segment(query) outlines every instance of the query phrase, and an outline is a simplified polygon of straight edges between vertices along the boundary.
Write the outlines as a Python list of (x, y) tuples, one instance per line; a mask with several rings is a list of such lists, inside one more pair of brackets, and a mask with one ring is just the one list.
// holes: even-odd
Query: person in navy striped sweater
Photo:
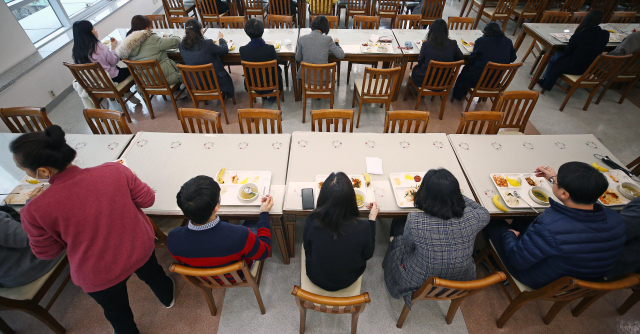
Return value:
[[(273, 198), (267, 194), (262, 200), (260, 217), (257, 223), (257, 233), (253, 232), (246, 226), (256, 222), (245, 221), (245, 225), (234, 225), (220, 220), (216, 214), (220, 207), (220, 185), (209, 176), (200, 175), (193, 178), (183, 185), (177, 195), (177, 202), (186, 217), (190, 220), (188, 225), (172, 230), (169, 234), (167, 240), (168, 250), (175, 260), (188, 266), (206, 268), (222, 267), (236, 262), (245, 259), (250, 269), (255, 260), (264, 260), (269, 256), (271, 249), (271, 239), (269, 211), (273, 205)], [(228, 274), (231, 283), (235, 281)]]

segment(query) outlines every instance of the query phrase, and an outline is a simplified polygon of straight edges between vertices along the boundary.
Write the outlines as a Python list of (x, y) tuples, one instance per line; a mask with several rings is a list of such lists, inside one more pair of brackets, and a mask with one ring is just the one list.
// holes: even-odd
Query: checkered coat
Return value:
[(390, 294), (395, 298), (404, 298), (407, 305), (410, 309), (412, 293), (421, 287), (428, 277), (434, 276), (444, 279), (461, 281), (474, 280), (476, 276), (476, 270), (472, 255), (474, 243), (477, 233), (483, 229), (489, 222), (489, 214), (487, 210), (476, 202), (464, 196), (466, 206), (462, 217), (445, 220), (436, 217), (430, 216), (423, 212), (412, 213), (408, 215), (403, 235), (395, 238), (389, 247), (385, 261), (384, 273), (385, 283)]

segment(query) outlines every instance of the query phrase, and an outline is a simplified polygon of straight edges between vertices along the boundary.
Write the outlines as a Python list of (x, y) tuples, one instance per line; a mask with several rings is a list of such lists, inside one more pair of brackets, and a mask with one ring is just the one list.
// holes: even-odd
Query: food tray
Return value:
[(414, 44), (418, 50), (421, 50), (422, 45), (424, 42), (424, 40), (413, 40)]
[(50, 186), (48, 182), (42, 183), (32, 184), (26, 181), (33, 178), (25, 176), (14, 189), (10, 192), (11, 194), (7, 195), (3, 202), (9, 205), (25, 205), (28, 198), (30, 192), (42, 185), (44, 185), (44, 189), (46, 189)]
[[(532, 173), (490, 173), (490, 178), (497, 189), (503, 201), (507, 206), (507, 207), (516, 209), (529, 208), (529, 204), (535, 208), (548, 208), (550, 204), (542, 205), (536, 202), (531, 198), (530, 191), (534, 186), (530, 185), (525, 178), (529, 178), (534, 182), (536, 186), (542, 187), (551, 198), (558, 201), (552, 193), (551, 185), (543, 177), (537, 177)], [(510, 205), (506, 198), (508, 194), (512, 194), (513, 191), (517, 191), (522, 198), (523, 199), (518, 199), (518, 205)], [(517, 187), (507, 183), (506, 178), (517, 180), (521, 185)], [(502, 184), (498, 184), (494, 176), (499, 177), (503, 177), (506, 183), (506, 187)]]
[[(363, 53), (392, 53), (393, 51), (393, 47), (391, 43), (376, 43), (372, 46), (370, 46), (360, 45), (361, 51)], [(388, 50), (384, 51), (379, 51), (378, 48), (380, 46), (386, 46)]]
[[(265, 194), (269, 194), (270, 187), (271, 173), (270, 171), (225, 171), (223, 175), (223, 182), (221, 185), (221, 206), (260, 206), (261, 202), (260, 198)], [(237, 195), (240, 187), (244, 184), (239, 183), (246, 179), (248, 183), (255, 183), (258, 187), (258, 195), (256, 199), (250, 202), (244, 202), (239, 200)], [(237, 183), (233, 183), (234, 179), (233, 180), (234, 175), (238, 178)]]
[[(550, 33), (551, 36), (564, 43), (568, 43), (573, 34), (574, 33)], [(623, 41), (626, 36), (625, 34), (615, 33), (610, 33), (609, 39), (608, 43), (619, 43)]]
[[(358, 189), (362, 191), (365, 195), (365, 206), (360, 207), (359, 210), (366, 210), (366, 204), (370, 203), (375, 201), (375, 196), (373, 192), (373, 188), (371, 185), (367, 188), (364, 177), (361, 173), (360, 175), (347, 175), (351, 180), (355, 179), (360, 181), (359, 187), (354, 187), (354, 189)], [(317, 175), (315, 178), (315, 183), (316, 183), (314, 191), (314, 196), (316, 203), (321, 189), (320, 183), (325, 181), (329, 175)]]
[(461, 43), (465, 49), (469, 52), (473, 52), (474, 47), (475, 43), (475, 41), (472, 42), (464, 41), (464, 39), (461, 39)]
[[(417, 192), (418, 189), (426, 172), (404, 172), (402, 173), (390, 173), (389, 176), (391, 185), (396, 201), (397, 205), (402, 208), (414, 208), (414, 200), (406, 198), (407, 192), (415, 190)], [(410, 181), (407, 177), (411, 177)]]
[[(637, 182), (633, 181), (630, 177), (623, 172), (619, 170), (611, 170), (608, 172), (603, 172), (606, 178), (609, 183), (609, 187), (606, 193), (601, 196), (598, 201), (601, 204), (605, 206), (617, 206), (624, 205), (628, 204), (631, 200), (627, 199), (625, 196), (621, 195), (618, 186), (625, 182), (633, 183), (637, 185)], [(608, 192), (609, 196), (605, 197)], [(615, 198), (617, 195), (617, 199)]]
[(279, 50), (281, 46), (281, 41), (279, 40), (266, 40), (265, 43), (269, 45), (273, 45), (276, 50)]

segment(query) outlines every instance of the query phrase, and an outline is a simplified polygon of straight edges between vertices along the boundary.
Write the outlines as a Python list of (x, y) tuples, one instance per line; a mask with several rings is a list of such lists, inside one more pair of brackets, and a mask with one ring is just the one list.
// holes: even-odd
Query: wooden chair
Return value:
[[(21, 286), (10, 288), (0, 288), (0, 309), (9, 310), (19, 310), (30, 314), (35, 317), (57, 334), (64, 334), (66, 330), (49, 312), (49, 310), (60, 294), (70, 279), (69, 274), (44, 308), (39, 305), (40, 302), (58, 278), (68, 264), (66, 253), (49, 272), (32, 282)], [(6, 322), (0, 319), (0, 331), (7, 334), (15, 333)]]
[(132, 133), (127, 124), (124, 112), (111, 110), (99, 109), (84, 109), (83, 112), (85, 118), (93, 134), (132, 134)]
[(494, 111), (499, 111), (503, 113), (503, 119), (500, 128), (503, 129), (515, 129), (519, 132), (524, 134), (527, 123), (539, 97), (539, 92), (526, 90), (528, 91), (507, 91), (502, 93)]
[[(564, 91), (567, 95), (559, 110), (562, 111), (574, 92), (579, 88), (591, 89), (590, 94), (583, 108), (586, 111), (591, 101), (597, 92), (599, 88), (615, 74), (623, 64), (626, 61), (631, 58), (631, 55), (621, 56), (617, 56), (599, 55), (582, 75), (572, 75), (564, 74), (560, 76), (560, 79), (569, 85), (569, 89), (567, 90), (558, 83), (554, 84)], [(543, 95), (545, 91), (543, 88), (542, 93)]]
[(220, 18), (225, 15), (229, 14), (226, 12), (221, 14), (218, 9), (216, 0), (195, 0), (195, 1), (203, 28), (212, 27), (214, 22), (220, 26)]
[(335, 16), (336, 14), (335, 5), (332, 0), (314, 0), (309, 6), (309, 12), (311, 16), (323, 15), (328, 16), (326, 15)]
[(540, 16), (547, 6), (547, 0), (527, 0), (527, 1), (524, 7), (516, 7), (513, 12), (514, 19), (518, 17), (517, 21), (515, 29), (514, 27), (513, 35), (515, 36), (516, 31), (520, 28), (526, 19), (530, 19), (532, 22), (536, 22)]
[(335, 91), (335, 87), (337, 67), (337, 63), (323, 64), (312, 64), (304, 62), (301, 62), (300, 67), (302, 83), (302, 89), (303, 113), (302, 122), (305, 124), (307, 99), (330, 99), (330, 108), (333, 109)]
[(386, 111), (385, 116), (384, 133), (395, 133), (397, 123), (398, 133), (426, 133), (430, 115), (428, 111), (414, 111), (405, 110), (401, 111)]
[[(125, 113), (127, 121), (131, 121), (125, 102), (135, 95), (129, 91), (134, 84), (134, 78), (131, 76), (116, 85), (105, 71), (99, 63), (85, 64), (71, 64), (64, 62), (63, 64), (70, 69), (75, 79), (89, 96), (96, 108), (102, 108), (100, 100), (104, 98), (116, 99), (119, 103)], [(123, 99), (124, 95), (130, 93), (129, 97)]]
[[(413, 292), (411, 299), (411, 306), (421, 300), (451, 300), (450, 306), (445, 321), (450, 325), (456, 313), (462, 302), (468, 297), (477, 294), (489, 286), (506, 281), (506, 275), (502, 272), (498, 271), (493, 273), (486, 277), (470, 281), (452, 281), (430, 276), (419, 289)], [(397, 323), (397, 328), (402, 328), (404, 322), (410, 310), (405, 303)]]
[(293, 18), (292, 16), (288, 16), (278, 15), (269, 14), (268, 16), (267, 14), (267, 27), (272, 29), (276, 29), (293, 28), (294, 22)]
[(221, 28), (236, 29), (243, 29), (245, 25), (247, 19), (243, 16), (222, 16), (219, 21)]
[(195, 16), (196, 5), (194, 4), (185, 7), (182, 0), (162, 0), (162, 2), (166, 17), (168, 20), (172, 17), (177, 16), (189, 16), (189, 13), (193, 13)]
[(10, 108), (0, 108), (0, 116), (6, 125), (12, 133), (19, 133), (42, 132), (48, 127), (52, 125), (46, 114), (46, 108), (34, 107), (14, 107)]
[[(464, 62), (463, 60), (455, 62), (440, 62), (432, 60), (429, 64), (421, 86), (419, 87), (415, 84), (410, 76), (407, 82), (407, 86), (404, 99), (406, 101), (410, 92), (417, 99), (415, 110), (418, 110), (422, 96), (431, 96), (433, 101), (437, 95), (441, 98), (441, 106), (439, 115), (439, 119), (442, 120), (445, 108), (447, 97), (455, 82), (459, 72)], [(416, 91), (415, 95), (412, 89)]]
[[(339, 17), (337, 16), (332, 16), (328, 15), (330, 16), (325, 16), (327, 19), (329, 23), (329, 28), (332, 29), (338, 29), (339, 27)], [(311, 23), (315, 18), (317, 16), (310, 16), (309, 20), (310, 20)]]
[(470, 17), (448, 17), (448, 29), (451, 30), (472, 30), (475, 19)]
[[(241, 63), (243, 67), (245, 78), (245, 82), (249, 95), (250, 108), (253, 108), (254, 99), (257, 97), (266, 97), (275, 96), (278, 104), (278, 110), (280, 110), (280, 98), (284, 103), (284, 95), (279, 88), (279, 75), (277, 69), (278, 65), (276, 59), (268, 62), (252, 62), (242, 61)], [(258, 91), (272, 91), (269, 93), (257, 94)]]
[[(199, 65), (193, 65), (193, 66), (178, 64), (178, 68), (182, 76), (186, 89), (192, 100), (195, 108), (198, 108), (200, 101), (216, 100), (220, 101), (225, 118), (226, 124), (229, 124), (225, 103), (227, 97), (225, 93), (221, 92), (213, 64)], [(235, 96), (232, 96), (232, 101), (235, 106), (236, 103)]]
[(193, 19), (193, 17), (184, 16), (176, 17), (169, 17), (168, 20), (169, 25), (170, 29), (185, 29), (186, 23), (191, 19)]
[(608, 22), (610, 18), (612, 12), (615, 6), (616, 6), (617, 0), (592, 0), (587, 9), (587, 11), (591, 11), (597, 9), (598, 9), (604, 12), (603, 22)]
[(358, 128), (363, 103), (380, 103), (385, 105), (385, 110), (388, 111), (399, 81), (400, 83), (399, 75), (401, 68), (379, 69), (366, 68), (364, 74), (363, 80), (356, 80), (354, 84), (354, 92), (353, 94), (352, 109), (358, 101), (358, 116), (356, 126)]
[(152, 120), (155, 118), (150, 98), (156, 95), (165, 96), (169, 96), (172, 102), (177, 117), (178, 109), (174, 95), (180, 88), (180, 83), (169, 85), (158, 62), (155, 60), (143, 61), (137, 61), (123, 60), (129, 69), (138, 89), (140, 90), (149, 111)]
[[(628, 297), (628, 298), (617, 310), (620, 315), (623, 315), (636, 304), (640, 301), (640, 286), (637, 286), (632, 288), (633, 292), (632, 295)], [(638, 175), (637, 172), (636, 175)]]
[(417, 15), (398, 15), (396, 18), (395, 25), (392, 29), (420, 29), (421, 15), (415, 14)]
[(598, 105), (606, 93), (613, 83), (621, 83), (626, 82), (627, 86), (622, 94), (620, 99), (618, 103), (622, 104), (632, 87), (634, 87), (640, 78), (640, 51), (636, 51), (632, 56), (627, 62), (623, 64), (619, 72), (613, 75), (608, 81), (607, 85), (605, 85), (603, 90), (596, 102)]
[(638, 12), (639, 9), (640, 11), (640, 0), (630, 0), (624, 10), (625, 11), (629, 11)]
[(269, 0), (269, 15), (287, 16), (291, 17), (294, 25), (297, 26), (297, 18), (296, 13), (291, 11), (291, 0)]
[[(567, 12), (551, 11), (544, 11), (540, 23), (556, 23), (563, 24), (568, 22), (571, 17), (571, 13)], [(528, 57), (530, 53), (536, 58), (530, 72), (532, 75), (543, 55), (547, 52), (547, 47), (541, 44), (535, 40), (533, 40), (531, 45), (525, 55), (522, 61), (523, 63)], [(537, 52), (537, 55), (533, 52), (534, 48)]]
[(429, 26), (437, 19), (442, 18), (446, 0), (424, 0), (423, 6), (421, 14), (421, 26)]
[(612, 23), (618, 23), (622, 24), (629, 23), (633, 23), (636, 18), (637, 14), (636, 12), (630, 11), (628, 12), (613, 12), (613, 14), (609, 22)]
[(398, 14), (402, 12), (402, 0), (377, 0), (373, 6), (376, 10), (375, 11), (375, 15), (381, 19), (384, 18), (390, 18), (391, 22), (390, 26), (393, 27), (395, 23), (395, 20)]
[(255, 133), (260, 135), (260, 123), (262, 123), (262, 131), (265, 135), (269, 133), (268, 125), (270, 124), (270, 134), (282, 133), (282, 111), (278, 110), (264, 109), (239, 109), (238, 112), (240, 131), (243, 135), (245, 132), (243, 121), (246, 123), (248, 133), (252, 135), (252, 124), (255, 124)]
[(345, 27), (349, 28), (349, 19), (356, 16), (368, 16), (370, 13), (370, 0), (348, 0), (346, 6)]
[[(264, 263), (264, 261), (254, 261), (253, 268), (249, 269), (244, 259), (233, 264), (218, 268), (197, 268), (189, 267), (175, 263), (170, 266), (169, 271), (180, 274), (187, 282), (200, 289), (206, 299), (211, 315), (215, 316), (217, 312), (215, 301), (212, 294), (212, 289), (224, 289), (246, 287), (251, 287), (256, 297), (261, 313), (265, 315), (265, 310), (259, 289)], [(243, 275), (242, 279), (239, 273), (240, 271)]]
[(584, 19), (588, 13), (589, 12), (573, 12), (571, 13), (571, 17), (568, 22), (569, 23), (571, 23), (580, 24)]
[[(483, 9), (478, 21), (474, 24), (476, 28), (480, 20), (486, 23), (496, 21), (503, 21), (502, 30), (504, 32), (512, 14), (514, 11), (519, 0), (499, 0), (496, 7), (486, 7)], [(485, 22), (484, 17), (488, 18)]]
[(371, 301), (368, 293), (364, 293), (357, 296), (349, 297), (327, 297), (308, 292), (295, 285), (291, 293), (295, 297), (296, 303), (300, 309), (300, 334), (303, 334), (305, 330), (306, 316), (307, 309), (321, 312), (329, 314), (352, 314), (351, 334), (356, 334), (359, 315), (364, 311), (365, 305)]
[(169, 29), (169, 28), (166, 21), (165, 15), (160, 14), (162, 15), (145, 15), (151, 22), (153, 30), (154, 29)]
[(492, 111), (497, 102), (501, 92), (506, 90), (513, 79), (517, 71), (522, 65), (522, 63), (506, 64), (499, 64), (491, 62), (488, 62), (476, 86), (472, 89), (468, 89), (467, 93), (471, 95), (467, 98), (465, 94), (465, 100), (468, 102), (464, 112), (470, 111), (469, 110), (471, 103), (476, 96), (483, 99), (490, 98), (493, 100)]
[(326, 109), (322, 110), (311, 110), (311, 123), (312, 121), (311, 131), (316, 132), (316, 122), (318, 127), (318, 132), (322, 132), (323, 120), (326, 124), (326, 131), (331, 133), (331, 124), (335, 125), (334, 126), (333, 132), (338, 132), (340, 120), (342, 120), (342, 128), (341, 132), (347, 132), (347, 124), (349, 124), (349, 132), (352, 133), (353, 131), (353, 125), (354, 111), (345, 109)]
[[(354, 16), (353, 23), (353, 29), (379, 29), (380, 25), (380, 17), (376, 16)], [(377, 69), (378, 61), (348, 61), (347, 86), (350, 81), (350, 76), (352, 69), (352, 65), (355, 64), (369, 65)], [(338, 78), (339, 81), (339, 75)]]
[(501, 124), (503, 116), (503, 112), (493, 111), (475, 111), (471, 112), (463, 112), (462, 114), (461, 121), (457, 130), (456, 134), (485, 134), (489, 135), (493, 134), (497, 134)]
[(224, 133), (221, 124), (220, 113), (211, 110), (191, 108), (179, 108), (178, 113), (184, 133), (208, 133), (217, 134)]
[(264, 21), (267, 11), (268, 7), (268, 3), (263, 0), (243, 0), (244, 14), (245, 19), (247, 20), (254, 16), (260, 17)]
[(579, 12), (584, 3), (585, 0), (565, 0), (563, 4), (558, 11), (563, 12)]

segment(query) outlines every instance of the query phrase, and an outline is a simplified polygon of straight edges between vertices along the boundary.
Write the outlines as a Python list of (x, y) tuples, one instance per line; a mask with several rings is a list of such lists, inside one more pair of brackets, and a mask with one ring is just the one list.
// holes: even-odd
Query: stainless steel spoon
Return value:
[(519, 199), (525, 202), (535, 213), (539, 213), (536, 209), (531, 206), (528, 202), (523, 199), (517, 191), (513, 191), (514, 196)]

